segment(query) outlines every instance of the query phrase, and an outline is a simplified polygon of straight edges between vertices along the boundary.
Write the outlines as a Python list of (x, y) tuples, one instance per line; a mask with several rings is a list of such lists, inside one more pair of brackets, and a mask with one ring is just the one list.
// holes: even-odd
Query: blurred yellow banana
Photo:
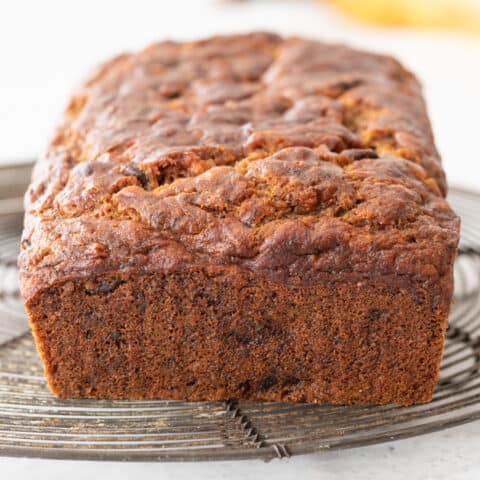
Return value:
[(374, 23), (397, 25), (412, 25), (424, 27), (463, 30), (480, 32), (480, 0), (329, 0), (340, 7), (346, 12), (352, 15)]

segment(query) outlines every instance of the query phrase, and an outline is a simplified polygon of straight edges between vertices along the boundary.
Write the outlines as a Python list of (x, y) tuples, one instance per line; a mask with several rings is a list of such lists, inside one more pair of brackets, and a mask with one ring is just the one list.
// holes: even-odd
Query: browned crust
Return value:
[(391, 274), (441, 277), (450, 270), (458, 238), (458, 220), (444, 200), (445, 181), (417, 80), (392, 58), (357, 51), (341, 46), (259, 33), (209, 39), (191, 43), (159, 43), (136, 54), (120, 56), (99, 69), (71, 100), (63, 121), (44, 158), (38, 164), (26, 200), (27, 216), (20, 260), (23, 293), (27, 299), (58, 280), (132, 267), (176, 271), (200, 265), (235, 264), (282, 282), (313, 282), (325, 272), (358, 275)]

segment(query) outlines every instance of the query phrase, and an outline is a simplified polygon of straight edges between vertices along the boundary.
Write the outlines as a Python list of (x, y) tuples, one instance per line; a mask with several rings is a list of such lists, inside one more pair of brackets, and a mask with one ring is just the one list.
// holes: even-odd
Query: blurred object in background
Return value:
[(480, 0), (330, 0), (331, 3), (335, 4), (348, 14), (369, 22), (386, 25), (413, 26), (439, 29), (456, 30), (480, 33)]

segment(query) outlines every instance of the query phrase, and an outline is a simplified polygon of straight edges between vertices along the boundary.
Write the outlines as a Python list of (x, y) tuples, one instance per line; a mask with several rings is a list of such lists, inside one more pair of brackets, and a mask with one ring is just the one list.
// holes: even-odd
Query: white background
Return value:
[[(124, 50), (134, 50), (161, 38), (185, 39), (225, 32), (265, 29), (349, 43), (356, 46), (394, 54), (419, 76), (423, 83), (436, 136), (450, 183), (480, 190), (480, 150), (477, 145), (480, 135), (480, 37), (365, 28), (337, 15), (319, 2), (295, 0), (288, 1), (152, 0), (117, 1), (103, 0), (29, 0), (0, 0), (0, 163), (33, 157), (41, 151), (73, 87), (78, 84), (95, 63)], [(263, 478), (271, 475), (277, 478), (376, 479), (480, 479), (480, 422), (448, 431), (385, 445), (340, 452), (329, 452), (265, 464), (257, 462), (202, 464), (115, 464), (84, 462), (63, 462), (17, 459), (0, 459), (0, 478), (73, 479), (100, 477), (107, 478)]]

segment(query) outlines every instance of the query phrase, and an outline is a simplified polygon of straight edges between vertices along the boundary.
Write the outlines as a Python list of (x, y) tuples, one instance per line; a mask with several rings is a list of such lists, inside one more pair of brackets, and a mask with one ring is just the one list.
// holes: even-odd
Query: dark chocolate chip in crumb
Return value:
[(335, 210), (334, 215), (336, 217), (341, 217), (345, 215), (348, 211), (348, 210), (342, 207), (340, 207)]
[(135, 295), (136, 303), (139, 309), (142, 314), (146, 312), (147, 306), (147, 304), (143, 292), (139, 291), (135, 293)]
[(181, 96), (181, 92), (179, 91), (170, 91), (172, 92), (168, 92), (164, 93), (164, 97), (171, 100), (174, 99), (178, 98)]
[(211, 295), (211, 294), (207, 296), (207, 306), (211, 307), (213, 306), (217, 306), (221, 304), (221, 300), (220, 296)]
[(264, 391), (269, 389), (274, 386), (278, 383), (278, 379), (275, 375), (271, 375), (267, 377), (266, 377), (259, 382), (258, 388), (260, 391)]
[(341, 155), (346, 157), (350, 159), (351, 160), (360, 160), (369, 158), (370, 159), (375, 159), (379, 158), (379, 157), (376, 151), (372, 149), (348, 149), (343, 151), (342, 150)]
[(121, 342), (121, 337), (119, 333), (115, 331), (114, 331), (108, 336), (107, 341), (109, 343), (115, 344), (117, 348), (120, 348), (122, 341)]
[(298, 384), (300, 381), (298, 378), (292, 375), (288, 375), (284, 378), (283, 383), (283, 385), (286, 386), (290, 386)]
[(239, 384), (238, 389), (242, 394), (247, 395), (251, 392), (251, 384), (249, 380), (247, 380)]
[(94, 288), (87, 291), (87, 293), (91, 295), (96, 294), (108, 294), (113, 292), (117, 288), (121, 285), (125, 283), (125, 281), (119, 278), (115, 279), (102, 281), (99, 286), (95, 287)]
[(148, 177), (144, 171), (136, 167), (129, 165), (131, 166), (127, 166), (123, 169), (122, 173), (127, 176), (132, 176), (136, 178), (144, 189), (147, 186), (149, 182)]
[(373, 321), (378, 320), (383, 317), (386, 313), (386, 310), (378, 309), (370, 309), (368, 313), (368, 316), (369, 320)]
[(346, 91), (354, 88), (361, 85), (363, 83), (361, 79), (353, 79), (349, 81), (344, 80), (336, 83), (332, 85), (334, 88), (339, 90), (343, 92), (347, 92)]

